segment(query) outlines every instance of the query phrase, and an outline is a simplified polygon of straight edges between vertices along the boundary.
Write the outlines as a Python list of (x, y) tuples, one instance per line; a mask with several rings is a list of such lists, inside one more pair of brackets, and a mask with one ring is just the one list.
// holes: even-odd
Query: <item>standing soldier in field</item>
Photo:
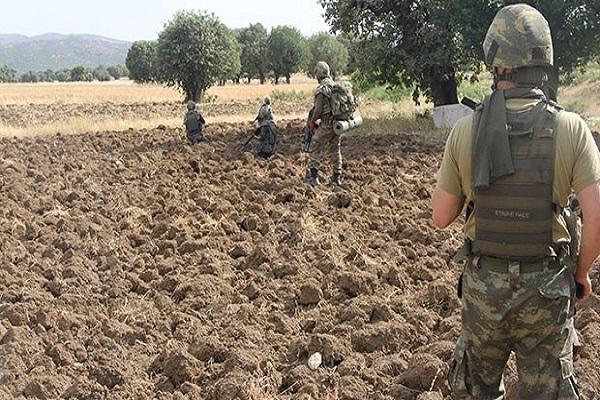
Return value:
[(334, 83), (330, 75), (330, 69), (328, 64), (323, 61), (319, 61), (316, 65), (314, 72), (316, 78), (319, 83), (315, 91), (313, 111), (308, 123), (309, 130), (312, 134), (311, 144), (313, 149), (310, 153), (310, 172), (309, 185), (314, 186), (320, 185), (318, 174), (322, 163), (328, 158), (332, 164), (333, 172), (331, 179), (331, 183), (335, 185), (341, 185), (342, 160), (341, 149), (341, 136), (336, 134), (333, 129), (333, 119), (330, 101), (331, 91)]
[(205, 120), (201, 114), (196, 108), (196, 103), (190, 99), (187, 104), (187, 108), (188, 110), (184, 118), (184, 123), (188, 142), (192, 147), (198, 143), (210, 141), (202, 133), (203, 128), (205, 124)]
[(254, 142), (252, 146), (251, 152), (255, 155), (262, 158), (268, 158), (274, 154), (277, 137), (277, 128), (272, 115), (271, 100), (269, 96), (264, 97), (263, 104), (262, 104), (254, 121), (259, 124), (258, 128), (254, 131), (253, 136)]
[[(574, 303), (586, 301), (592, 290), (589, 272), (600, 251), (600, 156), (589, 129), (578, 115), (564, 110), (545, 96), (546, 68), (553, 65), (553, 46), (548, 22), (536, 9), (523, 3), (502, 7), (489, 27), (483, 46), (487, 64), (494, 72), (494, 91), (474, 114), (457, 122), (449, 135), (432, 199), (433, 221), (439, 228), (445, 228), (457, 218), (466, 203), (465, 245), (458, 254), (467, 258), (459, 286), (462, 304), (462, 326), (449, 376), (449, 383), (457, 399), (501, 399), (505, 397), (503, 371), (511, 352), (515, 352), (519, 378), (520, 400), (579, 399), (579, 394), (573, 370)], [(577, 195), (584, 217), (579, 256), (574, 263), (567, 247), (571, 239), (561, 212), (572, 192)]]

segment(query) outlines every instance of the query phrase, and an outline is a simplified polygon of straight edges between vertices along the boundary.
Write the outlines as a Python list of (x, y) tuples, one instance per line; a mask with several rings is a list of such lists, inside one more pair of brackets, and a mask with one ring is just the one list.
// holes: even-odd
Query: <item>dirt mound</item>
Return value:
[[(449, 260), (461, 242), (459, 223), (442, 233), (432, 225), (429, 203), (442, 148), (421, 143), (416, 135), (375, 132), (366, 136), (343, 137), (345, 164), (342, 187), (306, 185), (307, 160), (299, 149), (304, 121), (280, 121), (278, 154), (265, 162), (239, 150), (248, 133), (246, 124), (208, 124), (206, 131), (212, 142), (192, 148), (186, 145), (182, 130), (164, 129), (0, 140), (0, 200), (0, 286), (0, 398), (155, 399), (443, 399), (449, 396), (445, 378), (460, 324), (460, 304), (454, 289), (461, 268)], [(600, 301), (594, 296), (577, 313), (577, 325), (584, 345), (575, 367), (585, 398), (597, 398), (599, 347), (595, 339), (600, 328)]]

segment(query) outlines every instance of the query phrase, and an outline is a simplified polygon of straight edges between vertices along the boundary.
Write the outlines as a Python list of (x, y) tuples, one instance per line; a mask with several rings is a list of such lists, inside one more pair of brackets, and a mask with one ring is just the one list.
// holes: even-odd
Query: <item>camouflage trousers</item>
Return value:
[[(538, 263), (538, 268), (531, 268), (536, 264), (512, 262), (486, 257), (476, 257), (468, 261), (461, 279), (462, 289), (462, 327), (449, 374), (449, 382), (456, 399), (504, 399), (505, 393), (503, 372), (511, 352), (515, 352), (519, 380), (520, 400), (579, 399), (577, 385), (573, 373), (573, 349), (572, 345), (575, 283), (571, 272), (557, 263), (545, 265)], [(504, 264), (505, 271), (501, 272), (498, 263)]]
[(333, 170), (333, 174), (341, 174), (342, 168), (341, 141), (341, 136), (335, 133), (332, 127), (321, 126), (316, 131), (312, 138), (310, 157), (310, 167), (319, 170), (323, 163), (328, 160), (331, 162)]
[(188, 141), (188, 144), (192, 145), (192, 146), (199, 143), (207, 141), (205, 137), (203, 136), (202, 131), (198, 130), (193, 130), (195, 131), (187, 131), (186, 133)]

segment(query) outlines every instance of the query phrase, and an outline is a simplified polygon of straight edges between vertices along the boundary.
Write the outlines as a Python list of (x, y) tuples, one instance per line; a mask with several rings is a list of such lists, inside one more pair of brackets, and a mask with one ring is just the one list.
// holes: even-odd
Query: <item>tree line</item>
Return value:
[(202, 12), (180, 11), (168, 22), (156, 41), (138, 41), (133, 43), (126, 57), (126, 65), (133, 80), (140, 83), (151, 82), (158, 82), (179, 88), (185, 95), (186, 99), (200, 101), (205, 90), (215, 84), (223, 84), (227, 81), (250, 83), (255, 78), (263, 84), (271, 80), (277, 85), (283, 80), (290, 84), (291, 75), (297, 72), (306, 71), (310, 74), (317, 60), (324, 60), (328, 62), (333, 76), (350, 73), (351, 48), (349, 41), (323, 32), (307, 38), (302, 35), (297, 28), (289, 26), (279, 26), (272, 28), (270, 32), (260, 23), (252, 24), (245, 28), (232, 30), (225, 26), (212, 14)]
[(415, 102), (423, 95), (435, 105), (458, 104), (458, 86), (464, 79), (475, 80), (484, 68), (482, 43), (488, 28), (498, 10), (507, 5), (522, 2), (537, 8), (548, 20), (552, 32), (554, 47), (554, 66), (547, 71), (551, 80), (568, 79), (573, 72), (600, 58), (600, 0), (418, 0), (318, 0), (324, 10), (324, 18), (332, 28), (331, 33), (324, 33), (305, 39), (296, 28), (285, 26), (274, 27), (269, 34), (260, 23), (238, 30), (230, 30), (210, 13), (180, 11), (167, 23), (155, 42), (135, 42), (128, 55), (126, 64), (133, 79), (140, 81), (155, 81), (179, 88), (188, 99), (200, 100), (204, 91), (212, 85), (230, 79), (235, 81), (257, 79), (263, 82), (270, 77), (277, 83), (283, 78), (288, 82), (292, 73), (304, 70), (310, 73), (317, 60), (329, 62), (334, 75), (352, 72), (361, 82), (400, 88), (411, 88)]
[[(484, 68), (482, 43), (487, 30), (497, 11), (506, 5), (520, 2), (529, 4), (538, 9), (549, 22), (554, 42), (554, 67), (548, 70), (548, 74), (567, 81), (573, 72), (600, 58), (600, 0), (422, 0), (417, 2), (410, 0), (318, 0), (324, 10), (324, 18), (332, 28), (331, 32), (317, 34), (305, 39), (296, 28), (289, 26), (276, 26), (269, 33), (260, 22), (241, 29), (230, 30), (212, 14), (201, 11), (179, 11), (165, 25), (157, 40), (134, 42), (128, 52), (125, 64), (129, 77), (137, 82), (155, 82), (178, 88), (189, 99), (200, 101), (207, 87), (228, 81), (247, 82), (257, 78), (262, 84), (271, 78), (276, 84), (283, 80), (289, 82), (292, 74), (301, 71), (311, 72), (317, 60), (329, 62), (333, 76), (352, 73), (352, 79), (368, 85), (382, 85), (398, 88), (411, 88), (415, 102), (423, 95), (435, 105), (458, 103), (458, 87), (462, 80), (475, 80)], [(14, 79), (9, 67), (0, 67), (0, 80), (7, 76)], [(34, 79), (32, 73), (25, 79)]]
[(38, 71), (31, 70), (19, 75), (15, 69), (7, 65), (2, 65), (0, 68), (0, 83), (4, 83), (21, 82), (26, 83), (49, 82), (59, 81), (60, 82), (89, 82), (94, 80), (101, 81), (108, 81), (129, 76), (129, 72), (125, 65), (119, 65), (106, 67), (101, 65), (94, 68), (90, 68), (83, 65), (78, 65), (70, 69), (64, 69), (57, 71), (50, 70)]

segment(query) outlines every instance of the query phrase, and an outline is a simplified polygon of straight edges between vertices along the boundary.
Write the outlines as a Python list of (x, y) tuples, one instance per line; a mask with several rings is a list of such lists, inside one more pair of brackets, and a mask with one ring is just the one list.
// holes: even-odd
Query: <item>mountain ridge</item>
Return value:
[(77, 65), (84, 65), (90, 68), (94, 68), (100, 65), (109, 66), (124, 65), (126, 57), (132, 42), (109, 38), (104, 36), (92, 34), (63, 34), (51, 32), (30, 37), (25, 35), (12, 33), (0, 34), (0, 66), (7, 65), (21, 74), (28, 71), (44, 71), (48, 70), (57, 71), (65, 69), (70, 69)]

